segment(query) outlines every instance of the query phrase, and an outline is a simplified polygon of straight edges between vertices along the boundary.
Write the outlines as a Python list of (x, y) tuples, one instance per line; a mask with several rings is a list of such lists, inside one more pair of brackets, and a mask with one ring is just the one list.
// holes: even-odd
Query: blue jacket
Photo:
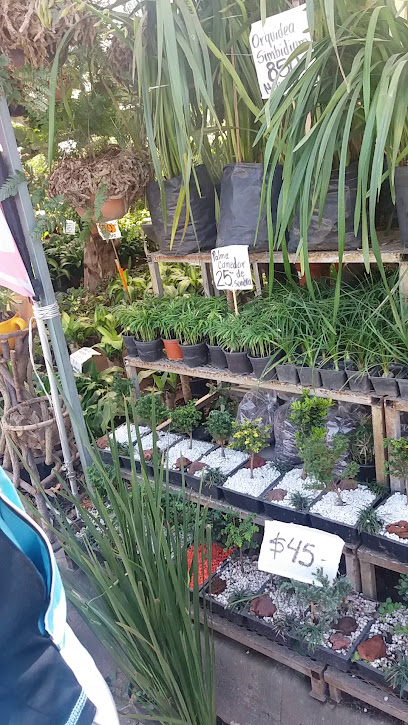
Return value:
[(0, 467), (0, 725), (91, 725), (95, 719), (96, 708), (86, 694), (63, 655), (67, 630), (66, 617), (66, 599), (60, 575), (50, 543), (42, 530), (25, 512), (13, 484)]

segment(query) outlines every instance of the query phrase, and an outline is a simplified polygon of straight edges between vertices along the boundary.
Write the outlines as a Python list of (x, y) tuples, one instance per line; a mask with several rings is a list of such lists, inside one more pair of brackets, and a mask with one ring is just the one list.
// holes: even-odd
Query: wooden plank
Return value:
[(374, 551), (364, 546), (363, 546), (358, 549), (358, 557), (361, 563), (367, 563), (397, 572), (398, 573), (403, 574), (408, 573), (408, 563), (404, 563), (385, 554)]
[(360, 559), (361, 586), (362, 592), (365, 596), (374, 600), (377, 600), (377, 595), (376, 574), (374, 565)]
[(404, 723), (408, 723), (408, 702), (387, 691), (386, 700), (384, 697), (385, 691), (364, 681), (359, 678), (337, 670), (333, 667), (327, 667), (324, 673), (324, 679), (327, 684), (382, 711)]
[(206, 262), (201, 262), (200, 266), (201, 270), (202, 281), (204, 293), (205, 296), (208, 297), (212, 296), (213, 292), (213, 288), (211, 276), (209, 270), (209, 266)]
[(257, 297), (262, 295), (262, 285), (260, 273), (259, 266), (258, 262), (253, 262), (253, 267), (254, 275), (256, 291), (255, 293)]
[(306, 388), (312, 395), (325, 398), (330, 398), (347, 402), (370, 406), (372, 402), (372, 396), (368, 394), (356, 393), (349, 391), (331, 391), (320, 388), (313, 388), (295, 384), (283, 383), (277, 380), (267, 381), (260, 381), (256, 378), (249, 375), (242, 376), (208, 367), (192, 368), (187, 367), (180, 363), (163, 359), (156, 362), (143, 362), (137, 358), (125, 358), (125, 364), (129, 366), (135, 366), (145, 369), (174, 372), (183, 375), (204, 379), (208, 379), (231, 383), (237, 385), (243, 385), (253, 388), (271, 389), (279, 392), (296, 394), (300, 395)]
[(385, 428), (384, 407), (382, 398), (373, 398), (371, 407), (375, 457), (376, 477), (377, 481), (385, 483), (386, 479), (385, 464), (384, 436), (385, 432)]
[[(384, 404), (386, 436), (386, 438), (401, 438), (401, 413), (404, 412), (404, 408), (408, 409), (408, 401), (399, 401), (387, 398), (386, 397)], [(391, 491), (401, 492), (405, 492), (405, 485), (404, 480), (391, 475), (390, 476), (390, 485)]]
[(148, 265), (153, 287), (153, 292), (155, 296), (163, 296), (163, 287), (160, 272), (159, 264), (155, 261), (151, 262), (148, 257)]
[(125, 367), (126, 373), (128, 378), (132, 381), (135, 392), (136, 398), (139, 398), (141, 394), (140, 392), (140, 388), (138, 379), (138, 375), (136, 366), (125, 365)]
[(351, 583), (352, 586), (355, 591), (360, 592), (362, 591), (360, 564), (357, 554), (357, 549), (352, 550), (345, 546), (343, 552), (345, 557), (346, 569), (346, 574)]

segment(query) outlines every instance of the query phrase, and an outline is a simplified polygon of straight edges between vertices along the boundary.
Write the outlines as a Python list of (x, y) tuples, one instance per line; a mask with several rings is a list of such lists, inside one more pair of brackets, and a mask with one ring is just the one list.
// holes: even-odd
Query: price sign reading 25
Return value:
[(317, 569), (323, 569), (323, 573), (333, 580), (337, 573), (344, 542), (339, 536), (300, 525), (266, 520), (265, 525), (265, 530), (258, 563), (259, 570), (275, 574), (308, 583), (314, 583)]

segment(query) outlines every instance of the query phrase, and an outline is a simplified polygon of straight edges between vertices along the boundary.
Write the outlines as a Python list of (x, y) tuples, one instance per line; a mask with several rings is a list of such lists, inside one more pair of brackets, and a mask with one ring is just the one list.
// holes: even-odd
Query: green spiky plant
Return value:
[(394, 689), (399, 688), (400, 697), (402, 698), (405, 689), (408, 684), (408, 658), (403, 652), (397, 652), (397, 660), (393, 662), (385, 672), (385, 679), (388, 685)]
[(149, 341), (153, 341), (160, 337), (160, 325), (159, 306), (155, 298), (141, 300), (131, 306), (119, 306), (114, 311), (114, 315), (119, 325), (125, 330), (136, 336), (138, 340), (145, 342)]
[(373, 507), (369, 507), (360, 511), (357, 522), (357, 527), (359, 532), (363, 531), (372, 534), (378, 534), (381, 530), (383, 525), (381, 521), (379, 520), (375, 510)]
[(225, 457), (225, 445), (233, 432), (233, 421), (232, 417), (228, 411), (216, 410), (212, 410), (209, 414), (205, 425), (214, 441), (216, 444), (221, 445), (222, 456)]
[[(179, 496), (181, 517), (175, 520), (172, 501), (164, 468), (160, 466), (156, 451), (153, 460), (153, 481), (149, 481), (144, 465), (138, 476), (133, 452), (131, 456), (131, 481), (122, 478), (116, 445), (112, 439), (111, 446), (116, 478), (111, 480), (96, 450), (92, 450), (93, 463), (103, 480), (103, 486), (96, 490), (85, 489), (92, 503), (91, 511), (75, 501), (79, 514), (86, 528), (86, 536), (79, 542), (62, 507), (55, 498), (55, 515), (59, 526), (55, 531), (63, 548), (89, 580), (92, 590), (91, 596), (78, 585), (77, 577), (71, 577), (67, 570), (65, 580), (68, 597), (112, 655), (118, 667), (129, 681), (133, 692), (143, 692), (141, 703), (148, 711), (149, 716), (163, 725), (215, 725), (215, 672), (213, 647), (205, 609), (200, 611), (199, 588), (195, 583), (191, 603), (189, 585), (191, 575), (197, 583), (199, 566), (204, 566), (204, 553), (200, 560), (198, 552), (211, 551), (210, 529), (206, 525), (206, 511), (199, 506), (190, 507), (184, 490)], [(186, 542), (192, 536), (194, 559), (189, 571)], [(129, 444), (131, 450), (130, 424), (127, 416)], [(194, 624), (189, 613), (192, 605), (194, 614)], [(200, 612), (203, 617), (203, 627), (200, 626)], [(62, 491), (67, 490), (61, 478)], [(65, 496), (73, 503), (68, 491)], [(137, 430), (140, 453), (141, 441)]]
[(253, 421), (246, 421), (241, 424), (234, 423), (233, 426), (234, 433), (229, 447), (244, 451), (250, 455), (250, 475), (253, 479), (254, 458), (257, 453), (264, 448), (270, 436), (270, 426), (263, 425), (260, 418)]
[(289, 503), (294, 507), (296, 511), (305, 512), (309, 511), (311, 506), (311, 501), (309, 497), (300, 491), (295, 491), (290, 494), (289, 499)]
[(184, 406), (180, 406), (171, 411), (171, 428), (176, 432), (189, 436), (190, 442), (190, 448), (192, 448), (193, 438), (192, 440), (193, 431), (199, 424), (202, 418), (202, 412), (196, 408), (193, 401), (191, 401)]

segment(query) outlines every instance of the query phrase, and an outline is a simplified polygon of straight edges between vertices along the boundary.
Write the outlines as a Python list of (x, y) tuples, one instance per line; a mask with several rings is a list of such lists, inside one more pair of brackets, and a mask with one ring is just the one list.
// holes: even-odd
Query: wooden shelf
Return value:
[[(381, 256), (383, 263), (399, 263), (408, 259), (408, 252), (401, 244), (398, 230), (387, 235), (383, 234), (378, 235), (381, 246)], [(172, 255), (156, 252), (148, 255), (148, 261), (154, 263), (168, 263), (183, 262), (198, 266), (212, 262), (210, 251), (191, 254)], [(338, 250), (332, 251), (309, 251), (308, 256), (310, 263), (338, 263)], [(362, 249), (343, 252), (343, 264), (364, 264), (364, 259)], [(256, 250), (249, 253), (251, 263), (269, 263), (270, 257), (269, 251), (257, 252)], [(274, 263), (283, 263), (283, 255), (281, 251), (274, 251)], [(294, 263), (299, 261), (299, 255), (290, 252), (289, 257), (290, 262)], [(372, 252), (369, 256), (370, 264), (376, 264), (376, 258)]]

